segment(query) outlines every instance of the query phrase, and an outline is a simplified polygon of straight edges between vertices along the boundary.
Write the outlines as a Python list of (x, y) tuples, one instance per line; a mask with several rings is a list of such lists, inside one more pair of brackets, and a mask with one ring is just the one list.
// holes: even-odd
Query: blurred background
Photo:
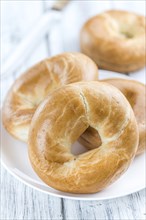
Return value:
[[(64, 51), (79, 51), (79, 38), (80, 30), (85, 21), (92, 16), (109, 9), (122, 9), (135, 12), (139, 14), (145, 15), (145, 0), (123, 0), (125, 1), (117, 0), (93, 0), (74, 0), (69, 2), (64, 9), (60, 13), (54, 10), (56, 14), (55, 16), (51, 14), (52, 12), (51, 8), (55, 1), (46, 0), (15, 0), (8, 1), (6, 0), (1, 0), (1, 22), (2, 26), (1, 39), (1, 55), (2, 69), (13, 57), (13, 56), (19, 47), (27, 38), (28, 42), (33, 33), (37, 30), (37, 34), (31, 42), (30, 47), (23, 45), (23, 53), (19, 57), (15, 63), (22, 59), (22, 61), (14, 71), (10, 71), (10, 74), (6, 77), (4, 77), (2, 86), (5, 88), (3, 92), (5, 96), (6, 90), (5, 82), (7, 82), (7, 88), (11, 85), (14, 79), (29, 67), (38, 61), (46, 57), (54, 55), (60, 53)], [(133, 74), (134, 78), (138, 79), (141, 73), (142, 81), (144, 80), (144, 74), (140, 72)], [(51, 23), (47, 20), (49, 15), (53, 16), (52, 20), (56, 22)], [(62, 0), (59, 2), (63, 2)]]

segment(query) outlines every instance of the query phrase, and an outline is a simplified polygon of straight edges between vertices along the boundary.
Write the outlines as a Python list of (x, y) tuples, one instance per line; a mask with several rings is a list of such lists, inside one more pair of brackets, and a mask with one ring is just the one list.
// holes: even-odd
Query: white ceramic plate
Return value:
[[(14, 176), (27, 185), (38, 190), (48, 194), (60, 197), (83, 200), (102, 200), (114, 198), (124, 196), (140, 190), (145, 187), (146, 172), (145, 171), (145, 154), (136, 157), (128, 170), (121, 178), (109, 187), (103, 191), (95, 194), (71, 194), (58, 191), (52, 188), (47, 186), (46, 184), (42, 182), (33, 170), (29, 161), (27, 151), (27, 145), (15, 139), (8, 134), (2, 126), (2, 163), (5, 168)], [(100, 79), (114, 77), (129, 78), (129, 77), (119, 74), (107, 71), (100, 70)], [(74, 152), (83, 152), (86, 150), (78, 143), (74, 143)]]

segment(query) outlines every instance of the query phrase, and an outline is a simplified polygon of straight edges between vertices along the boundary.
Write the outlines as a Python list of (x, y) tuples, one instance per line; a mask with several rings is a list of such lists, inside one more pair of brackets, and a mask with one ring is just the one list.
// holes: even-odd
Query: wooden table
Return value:
[[(145, 201), (145, 190), (124, 197), (111, 200), (99, 201), (76, 201), (67, 199), (63, 199), (47, 195), (37, 191), (25, 185), (11, 175), (1, 166), (1, 220), (48, 220), (83, 220), (141, 220), (146, 218)], [(33, 64), (47, 56), (53, 55), (63, 51), (79, 51), (79, 31), (84, 21), (89, 17), (101, 11), (112, 8), (118, 8), (132, 10), (144, 14), (145, 12), (145, 1), (103, 1), (94, 2), (84, 1), (74, 1), (63, 11), (63, 20), (60, 25), (62, 31), (61, 33), (63, 41), (60, 47), (58, 35), (56, 39), (58, 28), (58, 26), (52, 30), (51, 34), (45, 36), (38, 44), (36, 48), (31, 55), (27, 58), (22, 66), (10, 76), (2, 81), (2, 98), (4, 97), (8, 89), (17, 76)], [(20, 1), (22, 2), (14, 1), (2, 1), (2, 48), (3, 51), (2, 56), (2, 64), (16, 48), (19, 43), (31, 29), (38, 19), (41, 14), (44, 13), (50, 4), (50, 1)], [(144, 76), (142, 72), (132, 74), (133, 78), (144, 80)], [(69, 16), (70, 23), (68, 23), (68, 18)]]

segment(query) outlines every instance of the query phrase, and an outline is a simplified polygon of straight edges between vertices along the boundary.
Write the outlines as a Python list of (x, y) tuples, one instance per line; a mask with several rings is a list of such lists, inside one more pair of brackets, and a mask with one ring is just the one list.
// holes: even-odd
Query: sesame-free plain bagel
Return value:
[[(95, 82), (79, 82), (64, 86), (51, 93), (38, 107), (32, 119), (30, 129), (28, 143), (29, 157), (33, 168), (40, 178), (51, 187), (61, 191), (73, 193), (95, 193), (105, 188), (117, 179), (126, 171), (135, 155), (138, 144), (138, 132), (137, 125), (133, 111), (129, 103), (123, 94), (116, 88), (108, 84), (94, 81)], [(101, 138), (102, 142), (100, 147), (79, 155), (73, 155), (71, 152), (71, 146), (89, 126), (97, 130)]]
[[(137, 81), (132, 80), (122, 79), (111, 78), (111, 79), (100, 80), (103, 82), (106, 82), (118, 88), (125, 96), (129, 102), (134, 112), (138, 126), (139, 136), (139, 143), (136, 155), (138, 155), (144, 152), (146, 148), (146, 89), (145, 85)], [(89, 149), (93, 149), (99, 147), (101, 144), (101, 140), (96, 130), (92, 128), (88, 128), (80, 138), (80, 142)]]
[(16, 80), (11, 88), (8, 93), (4, 103), (2, 117), (3, 115), (3, 122), (4, 126), (9, 133), (18, 139), (26, 142), (28, 137), (28, 132), (30, 123), (33, 115), (36, 109), (40, 103), (49, 93), (65, 84), (67, 84), (79, 81), (97, 80), (98, 74), (98, 70), (95, 63), (91, 59), (84, 55), (79, 53), (64, 53), (44, 60), (32, 67), (28, 70)]
[(118, 72), (128, 72), (135, 71), (142, 68), (146, 65), (146, 45), (145, 41), (146, 35), (145, 36), (146, 30), (146, 26), (145, 17), (136, 14), (131, 12), (116, 10), (110, 10), (93, 17), (86, 22), (81, 31), (80, 42), (82, 52), (92, 58), (97, 64), (99, 68), (110, 70)]

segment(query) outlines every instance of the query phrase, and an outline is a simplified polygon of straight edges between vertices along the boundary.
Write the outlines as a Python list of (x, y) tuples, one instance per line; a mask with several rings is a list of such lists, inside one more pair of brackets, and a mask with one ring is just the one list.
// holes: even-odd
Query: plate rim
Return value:
[[(73, 197), (65, 195), (61, 195), (51, 192), (46, 191), (37, 187), (37, 186), (32, 185), (25, 180), (20, 177), (15, 173), (10, 170), (7, 165), (2, 162), (4, 161), (1, 161), (2, 166), (7, 170), (9, 174), (10, 174), (18, 180), (27, 186), (38, 191), (48, 195), (54, 196), (58, 198), (68, 199), (73, 200), (90, 201), (100, 201), (109, 200), (113, 199), (120, 198), (131, 195), (132, 194), (140, 191), (146, 189), (146, 187), (138, 188), (137, 189), (133, 191), (129, 191), (129, 192), (121, 195), (109, 196), (105, 198), (101, 197), (92, 198), (88, 197), (90, 198), (78, 197)], [(79, 194), (74, 194), (77, 195)], [(85, 195), (87, 194), (82, 194)]]

